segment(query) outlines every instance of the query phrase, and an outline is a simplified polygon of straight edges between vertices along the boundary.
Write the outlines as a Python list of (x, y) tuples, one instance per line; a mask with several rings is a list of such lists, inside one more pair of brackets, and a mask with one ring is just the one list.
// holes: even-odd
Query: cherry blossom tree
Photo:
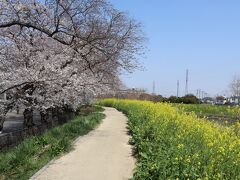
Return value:
[(0, 94), (8, 92), (8, 101), (1, 105), (0, 110), (0, 131), (6, 115), (9, 110), (15, 107), (24, 107), (25, 125), (32, 126), (33, 124), (32, 114), (34, 109), (39, 110), (43, 121), (47, 121), (47, 110), (51, 108), (60, 108), (67, 107), (74, 111), (81, 102), (83, 102), (86, 94), (94, 96), (97, 93), (113, 89), (120, 84), (119, 73), (124, 70), (130, 72), (139, 66), (135, 57), (142, 49), (142, 45), (143, 37), (140, 26), (136, 21), (130, 18), (124, 13), (113, 8), (109, 3), (104, 0), (47, 0), (43, 1), (33, 0), (2, 0), (0, 3)]

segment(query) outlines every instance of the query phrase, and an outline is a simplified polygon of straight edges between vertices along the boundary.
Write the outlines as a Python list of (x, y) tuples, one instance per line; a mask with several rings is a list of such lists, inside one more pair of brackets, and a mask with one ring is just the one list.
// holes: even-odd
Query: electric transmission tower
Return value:
[(179, 80), (177, 80), (177, 97), (179, 97)]
[(185, 95), (189, 94), (188, 93), (188, 86), (189, 76), (189, 72), (187, 68), (186, 73), (186, 80), (185, 91)]
[(155, 95), (155, 87), (156, 89), (155, 85), (155, 81), (153, 81), (152, 94)]

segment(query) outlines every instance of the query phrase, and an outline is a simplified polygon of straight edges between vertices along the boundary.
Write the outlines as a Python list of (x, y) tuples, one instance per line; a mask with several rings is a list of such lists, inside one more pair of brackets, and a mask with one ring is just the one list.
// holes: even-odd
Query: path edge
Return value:
[(51, 160), (45, 165), (41, 168), (34, 174), (28, 179), (30, 180), (34, 180), (44, 172), (50, 165), (54, 164), (54, 162), (62, 156), (74, 150), (75, 149), (74, 146), (76, 143), (78, 141), (87, 136), (89, 136), (94, 133), (95, 130), (102, 124), (106, 117), (105, 111), (107, 109), (104, 107), (103, 106), (104, 110), (104, 111), (100, 113), (103, 113), (105, 116), (102, 120), (102, 122), (101, 122), (92, 130), (88, 133), (82, 136), (80, 136), (77, 138), (72, 142), (73, 146), (73, 149), (68, 152), (65, 153), (59, 156), (54, 158)]

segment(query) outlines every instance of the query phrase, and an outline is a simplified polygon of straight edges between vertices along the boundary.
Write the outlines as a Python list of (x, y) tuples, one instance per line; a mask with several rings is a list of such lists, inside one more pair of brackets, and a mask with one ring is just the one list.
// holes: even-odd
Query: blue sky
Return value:
[(201, 89), (212, 95), (223, 94), (228, 90), (229, 84), (232, 78), (236, 74), (240, 74), (240, 0), (145, 0), (109, 0), (113, 5), (120, 10), (128, 12), (130, 16), (143, 23), (143, 29), (148, 39), (146, 57), (138, 59), (145, 65), (146, 71), (137, 71), (132, 74), (123, 76), (123, 80), (128, 87), (134, 87), (145, 88), (152, 92), (152, 82), (156, 81), (156, 89), (157, 93), (167, 96), (172, 95), (176, 95), (176, 81), (180, 80), (180, 92), (183, 96), (185, 84), (185, 72), (188, 67), (189, 71), (189, 91), (195, 94), (197, 89)]

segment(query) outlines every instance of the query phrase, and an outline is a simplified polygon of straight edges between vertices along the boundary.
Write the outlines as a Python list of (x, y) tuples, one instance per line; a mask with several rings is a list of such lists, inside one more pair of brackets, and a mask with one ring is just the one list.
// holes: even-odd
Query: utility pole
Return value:
[(187, 68), (186, 73), (186, 82), (185, 91), (185, 95), (189, 94), (188, 93), (188, 83), (189, 79), (188, 75), (189, 77), (189, 72)]
[(179, 96), (179, 80), (177, 80), (177, 99)]
[(201, 89), (198, 89), (198, 98), (201, 99)]
[(155, 95), (155, 87), (156, 89), (155, 85), (155, 81), (153, 81), (153, 84), (152, 95)]
[(204, 99), (204, 93), (206, 92), (202, 91), (202, 99)]

